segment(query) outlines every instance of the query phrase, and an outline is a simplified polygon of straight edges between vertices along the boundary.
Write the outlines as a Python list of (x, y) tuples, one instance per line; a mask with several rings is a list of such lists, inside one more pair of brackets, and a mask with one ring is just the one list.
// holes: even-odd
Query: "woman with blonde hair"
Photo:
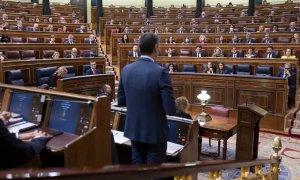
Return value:
[(68, 71), (65, 66), (62, 66), (60, 67), (50, 76), (49, 81), (49, 87), (54, 88), (56, 88), (57, 80), (62, 79), (68, 72)]
[(192, 119), (191, 115), (187, 113), (187, 112), (189, 108), (189, 103), (187, 98), (183, 96), (176, 98), (175, 102), (176, 106), (176, 111), (175, 116), (189, 119)]

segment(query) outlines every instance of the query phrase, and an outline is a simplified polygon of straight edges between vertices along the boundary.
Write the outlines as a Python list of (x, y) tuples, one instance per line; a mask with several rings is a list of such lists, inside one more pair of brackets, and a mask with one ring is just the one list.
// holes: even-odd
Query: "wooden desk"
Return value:
[(214, 115), (210, 114), (212, 118), (212, 120), (203, 124), (199, 124), (199, 136), (202, 136), (199, 138), (200, 148), (200, 153), (201, 151), (202, 141), (202, 137), (206, 137), (218, 139), (218, 154), (219, 156), (220, 148), (220, 140), (223, 140), (223, 157), (224, 161), (226, 159), (227, 151), (227, 140), (237, 132), (237, 122), (235, 118), (219, 116)]

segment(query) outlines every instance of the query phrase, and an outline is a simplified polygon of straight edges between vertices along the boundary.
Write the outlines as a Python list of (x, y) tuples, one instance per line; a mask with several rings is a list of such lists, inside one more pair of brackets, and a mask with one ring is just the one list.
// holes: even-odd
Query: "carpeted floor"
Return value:
[[(272, 149), (272, 142), (276, 136), (280, 136), (282, 141), (282, 149), (280, 153), (282, 157), (280, 180), (296, 180), (300, 179), (300, 139), (283, 136), (267, 133), (261, 132), (259, 139), (259, 148), (258, 159), (268, 159), (274, 152)], [(222, 146), (221, 148), (221, 152), (219, 157), (217, 157), (217, 141), (212, 141), (212, 145), (210, 148), (208, 145), (208, 139), (203, 138), (202, 149), (202, 153), (209, 155), (205, 155), (201, 154), (200, 160), (222, 159)], [(236, 136), (232, 136), (228, 141), (227, 159), (235, 159)], [(222, 175), (225, 180), (239, 177), (239, 171), (234, 169), (230, 170), (223, 171)], [(200, 180), (204, 179), (208, 179), (208, 173), (199, 173), (198, 178)], [(269, 169), (265, 166), (265, 170)]]

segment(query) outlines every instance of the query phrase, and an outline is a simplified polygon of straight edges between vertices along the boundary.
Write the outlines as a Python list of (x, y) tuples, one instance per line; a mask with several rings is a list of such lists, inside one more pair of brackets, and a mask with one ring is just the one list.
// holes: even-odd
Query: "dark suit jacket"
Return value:
[[(208, 56), (207, 53), (203, 52), (199, 53), (201, 54), (201, 57), (207, 57)], [(197, 57), (197, 53), (195, 51), (192, 55), (192, 57)]]
[[(237, 58), (244, 57), (243, 54), (238, 52), (236, 56)], [(233, 54), (231, 53), (227, 56), (229, 57), (233, 57)]]
[[(291, 72), (291, 76), (287, 78), (288, 80), (288, 84), (290, 88), (296, 88), (296, 71), (292, 71), (291, 69), (290, 74)], [(283, 79), (284, 71), (279, 71), (276, 76), (278, 77), (282, 77)]]
[[(274, 53), (272, 53), (272, 58), (277, 58), (276, 54)], [(268, 54), (267, 53), (263, 55), (263, 58), (267, 58), (268, 56)]]
[(167, 69), (157, 64), (148, 58), (141, 58), (133, 63), (126, 65), (123, 69), (118, 91), (118, 106), (127, 106), (127, 114), (126, 118), (124, 136), (134, 141), (152, 144), (166, 143), (168, 135), (168, 126), (166, 114), (173, 115), (176, 110), (170, 75)]
[[(129, 51), (128, 54), (128, 56), (133, 57), (133, 51)], [(137, 51), (139, 57), (140, 55), (141, 57), (141, 55), (140, 51)]]
[(216, 72), (218, 74), (230, 74), (230, 73), (226, 68), (225, 70), (225, 66), (222, 71), (221, 73), (220, 69), (217, 69)]
[(274, 43), (273, 39), (267, 39), (263, 38), (261, 42), (262, 43), (267, 43), (268, 40), (268, 43)]
[[(91, 68), (86, 71), (86, 75), (93, 75), (93, 72)], [(96, 69), (96, 74), (100, 74), (101, 73), (99, 69)]]
[(75, 44), (77, 42), (74, 40), (68, 40), (68, 39), (64, 41), (64, 44)]
[(77, 54), (76, 57), (72, 57), (72, 54), (68, 54), (64, 57), (67, 58), (79, 58), (79, 56)]
[(5, 128), (3, 123), (1, 119), (0, 122), (0, 160), (1, 158), (0, 165), (0, 169), (11, 168), (21, 165), (29, 161), (33, 158), (43, 150), (47, 142), (47, 138), (38, 138), (34, 139), (29, 142), (25, 142), (16, 138), (15, 134), (9, 132), (7, 128)]
[[(249, 43), (248, 40), (248, 39), (244, 39), (240, 42), (245, 43)], [(255, 39), (251, 39), (253, 38), (249, 39), (250, 42), (251, 43), (255, 43)]]
[(96, 44), (96, 41), (94, 40), (93, 39), (90, 43), (90, 40), (84, 40), (84, 43), (87, 44)]

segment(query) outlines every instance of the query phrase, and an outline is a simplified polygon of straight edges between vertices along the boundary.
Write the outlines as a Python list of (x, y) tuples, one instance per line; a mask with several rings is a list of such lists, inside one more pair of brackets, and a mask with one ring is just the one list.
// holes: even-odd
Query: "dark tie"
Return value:
[(249, 40), (248, 38), (247, 43), (250, 43), (250, 39)]

